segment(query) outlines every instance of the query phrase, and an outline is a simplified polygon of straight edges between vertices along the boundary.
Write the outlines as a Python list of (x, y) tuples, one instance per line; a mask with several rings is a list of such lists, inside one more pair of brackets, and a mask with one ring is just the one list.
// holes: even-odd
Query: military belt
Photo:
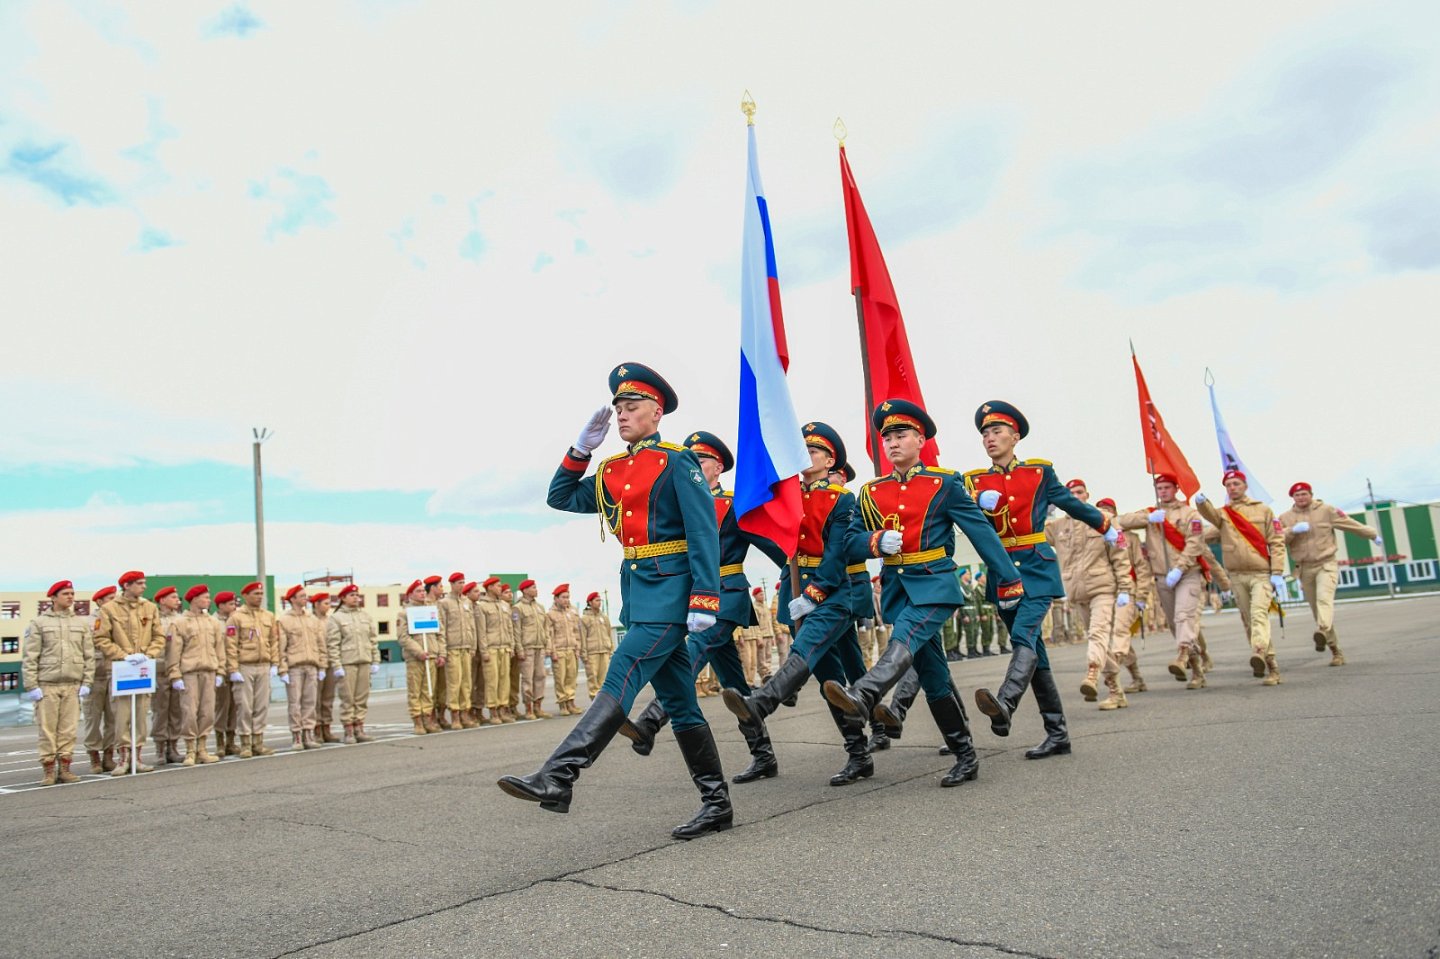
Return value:
[(846, 567), (846, 573), (850, 575), (854, 575), (868, 572), (866, 562), (862, 562), (857, 564), (851, 565)]
[(735, 563), (737, 564), (722, 565), (719, 569), (719, 573), (722, 578), (728, 576), (740, 574), (744, 573), (744, 563)]
[(1015, 550), (1029, 547), (1046, 541), (1047, 537), (1043, 532), (1011, 537), (1001, 537), (1002, 546), (1008, 550)]
[(942, 547), (913, 553), (902, 553), (883, 557), (883, 563), (888, 566), (922, 564), (935, 561), (946, 557), (948, 552)]
[(810, 568), (816, 568), (822, 565), (823, 560), (823, 556), (812, 556), (800, 554), (795, 557), (795, 562), (799, 567)]
[(623, 547), (623, 555), (624, 559), (645, 559), (686, 552), (689, 548), (686, 540), (665, 542), (648, 544), (636, 547)]

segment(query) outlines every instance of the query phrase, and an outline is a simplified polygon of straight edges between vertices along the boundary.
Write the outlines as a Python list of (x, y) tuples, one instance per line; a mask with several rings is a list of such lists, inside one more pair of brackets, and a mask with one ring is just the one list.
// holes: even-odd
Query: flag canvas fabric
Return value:
[(1208, 386), (1220, 455), (1222, 472), (1236, 469), (1245, 475), (1248, 487), (1248, 495), (1255, 500), (1268, 504), (1273, 502), (1271, 495), (1239, 455), (1218, 406), (1215, 389), (1213, 383)]
[(1132, 360), (1136, 381), (1146, 466), (1148, 473), (1171, 473), (1177, 478), (1181, 492), (1189, 499), (1200, 489), (1200, 483), (1181, 450), (1170, 435), (1161, 415), (1152, 399), (1137, 357), (1132, 348)]

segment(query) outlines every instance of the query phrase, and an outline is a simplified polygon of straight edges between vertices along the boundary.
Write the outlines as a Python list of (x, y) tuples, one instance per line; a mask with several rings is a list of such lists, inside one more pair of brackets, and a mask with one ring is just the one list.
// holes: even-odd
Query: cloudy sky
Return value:
[(863, 403), (833, 122), (844, 117), (851, 162), (890, 263), (946, 464), (967, 469), (982, 459), (969, 417), (982, 400), (1007, 397), (1027, 412), (1035, 428), (1022, 449), (1132, 506), (1148, 495), (1127, 342), (1133, 338), (1161, 411), (1207, 485), (1220, 485), (1203, 371), (1213, 369), (1231, 432), (1251, 467), (1274, 493), (1304, 477), (1329, 501), (1356, 506), (1370, 476), (1382, 498), (1440, 498), (1434, 327), (1440, 292), (1440, 7), (1432, 3), (1120, 4), (1048, 5), (777, 3), (282, 3), (114, 5), (59, 1), (0, 5), (0, 317), (4, 317), (4, 447), (0, 475), (0, 585), (35, 589), (62, 575), (98, 585), (122, 570), (244, 572), (253, 568), (250, 428), (274, 430), (265, 447), (269, 567), (282, 581), (328, 566), (380, 583), (434, 571), (523, 571), (583, 588), (614, 586), (615, 544), (600, 544), (596, 520), (548, 512), (543, 492), (558, 459), (604, 393), (610, 366), (636, 359), (665, 371), (683, 400), (667, 431), (734, 433), (745, 130), (738, 103), (747, 87), (759, 103), (757, 135), (776, 239), (798, 415), (832, 422), (854, 446), (863, 442)]

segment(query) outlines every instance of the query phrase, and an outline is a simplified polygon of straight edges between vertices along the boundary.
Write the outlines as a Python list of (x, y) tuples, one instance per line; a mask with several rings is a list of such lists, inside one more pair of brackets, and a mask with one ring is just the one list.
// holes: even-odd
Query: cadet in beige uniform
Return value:
[(1270, 605), (1275, 596), (1283, 592), (1287, 552), (1282, 528), (1269, 507), (1247, 496), (1248, 484), (1243, 473), (1229, 469), (1222, 478), (1230, 501), (1219, 510), (1200, 493), (1194, 498), (1202, 516), (1217, 527), (1222, 549), (1222, 560), (1229, 574), (1238, 605), (1246, 622), (1252, 653), (1250, 662), (1253, 674), (1268, 686), (1278, 685), (1281, 681), (1270, 631)]
[(187, 742), (183, 765), (210, 764), (220, 759), (207, 753), (207, 740), (214, 726), (214, 704), (216, 687), (226, 683), (225, 669), (226, 655), (223, 627), (209, 612), (211, 598), (207, 585), (197, 583), (184, 594), (188, 609), (172, 624), (166, 650), (166, 676), (173, 692), (180, 697), (180, 736)]
[(470, 604), (475, 643), (471, 659), (470, 716), (475, 726), (491, 724), (485, 720), (485, 673), (488, 668), (489, 656), (484, 647), (484, 635), (485, 627), (484, 614), (479, 605), (486, 594), (479, 583), (472, 581), (464, 584), (463, 594)]
[[(229, 674), (228, 651), (221, 665), (221, 674), (226, 681), (217, 687), (215, 698), (215, 716), (216, 756), (239, 756), (240, 749), (236, 742), (236, 727), (238, 711), (235, 705), (234, 683)], [(215, 606), (214, 615), (223, 635), (229, 619), (236, 607), (236, 598), (234, 592), (222, 591), (214, 596)]]
[[(444, 642), (437, 644), (433, 667), (432, 716), (436, 730), (450, 730), (455, 727), (448, 717), (446, 709), (448, 700), (447, 683), (445, 670), (448, 650)], [(443, 576), (431, 575), (423, 580), (425, 592), (423, 604), (436, 606), (438, 610), (441, 601), (445, 596)], [(442, 638), (445, 624), (444, 618), (441, 617)]]
[(1338, 577), (1337, 551), (1334, 530), (1349, 532), (1371, 540), (1383, 550), (1383, 541), (1378, 532), (1346, 515), (1344, 511), (1314, 498), (1310, 484), (1298, 481), (1288, 490), (1294, 505), (1279, 518), (1285, 530), (1285, 541), (1315, 622), (1314, 643), (1317, 651), (1324, 651), (1328, 647), (1332, 654), (1330, 666), (1339, 666), (1345, 663), (1334, 626), (1334, 601)]
[(364, 726), (367, 715), (372, 676), (380, 671), (380, 654), (377, 625), (361, 606), (359, 588), (352, 583), (342, 587), (338, 595), (341, 605), (328, 618), (326, 624), (327, 659), (339, 688), (341, 721), (344, 727), (344, 743), (369, 742)]
[[(1133, 682), (1123, 688), (1122, 693), (1144, 692), (1148, 690), (1138, 666), (1138, 658), (1132, 646), (1132, 632), (1135, 622), (1143, 613), (1145, 602), (1153, 602), (1153, 576), (1139, 536), (1124, 536), (1122, 541), (1130, 571), (1128, 584), (1125, 590), (1130, 596), (1130, 603), (1116, 608), (1111, 653), (1118, 665), (1129, 670)], [(1095, 505), (1114, 522), (1118, 523), (1116, 505), (1113, 499), (1103, 498)], [(1101, 708), (1119, 708), (1105, 706), (1102, 701)]]
[[(156, 690), (151, 699), (151, 734), (156, 744), (157, 765), (180, 763), (183, 758), (179, 753), (182, 695), (171, 687), (165, 676), (164, 652), (157, 664)], [(159, 626), (166, 639), (167, 649), (172, 637), (174, 625), (181, 619), (181, 599), (175, 586), (164, 586), (156, 592), (154, 601), (159, 611)]]
[(585, 663), (587, 695), (592, 701), (603, 685), (615, 646), (612, 624), (602, 607), (600, 592), (593, 592), (587, 597), (585, 611), (581, 614), (582, 630), (582, 653)]
[(71, 581), (63, 580), (52, 585), (47, 593), (52, 609), (40, 614), (27, 626), (23, 638), (22, 661), (22, 681), (28, 691), (25, 695), (34, 705), (34, 719), (38, 732), (39, 756), (43, 771), (42, 786), (78, 782), (70, 770), (77, 731), (81, 700), (89, 696), (95, 668), (95, 654), (90, 621), (74, 614), (74, 589)]
[[(445, 675), (446, 698), (443, 708), (448, 708), (450, 725), (461, 728), (474, 728), (477, 724), (469, 714), (471, 706), (473, 669), (472, 664), (476, 643), (474, 612), (470, 602), (464, 595), (465, 575), (456, 571), (449, 577), (450, 593), (439, 601), (438, 607), (446, 638), (444, 671)], [(441, 728), (447, 728), (443, 714), (440, 719)]]
[(751, 602), (755, 617), (755, 625), (749, 629), (755, 638), (757, 665), (757, 669), (762, 680), (768, 679), (772, 671), (772, 661), (775, 642), (774, 627), (769, 608), (765, 602), (763, 586), (755, 586), (751, 592)]
[(501, 583), (497, 577), (489, 577), (481, 583), (482, 592), (476, 604), (477, 641), (483, 669), (484, 689), (475, 699), (488, 709), (488, 717), (481, 718), (484, 724), (491, 725), (516, 721), (510, 711), (508, 701), (513, 652), (512, 625), (510, 606), (501, 596)]
[(1177, 498), (1178, 480), (1173, 475), (1161, 473), (1153, 479), (1158, 503), (1155, 507), (1122, 515), (1118, 522), (1124, 530), (1146, 529), (1145, 550), (1160, 602), (1177, 645), (1177, 657), (1168, 668), (1177, 681), (1185, 681), (1188, 668), (1190, 679), (1187, 688), (1200, 689), (1206, 686), (1197, 638), (1207, 564), (1203, 524), (1196, 510)]
[(397, 622), (397, 637), (406, 666), (407, 688), (407, 703), (416, 734), (437, 733), (441, 730), (434, 717), (434, 704), (436, 665), (443, 660), (444, 638), (440, 633), (411, 634), (409, 630), (408, 618), (403, 607), (415, 605), (430, 605), (423, 583), (416, 579), (407, 590)]
[(515, 608), (515, 598), (509, 584), (502, 584), (501, 597), (509, 616), (510, 628), (511, 656), (509, 689), (506, 695), (507, 713), (513, 718), (517, 716), (521, 701), (521, 675), (525, 658), (524, 652), (518, 642), (518, 613)]
[[(158, 608), (143, 596), (147, 585), (143, 571), (128, 571), (119, 578), (120, 596), (102, 607), (94, 635), (95, 650), (113, 663), (122, 659), (133, 664), (163, 657), (166, 640), (160, 627)], [(133, 698), (135, 722), (132, 728), (130, 703), (114, 708), (117, 740), (121, 755), (111, 776), (129, 775), (132, 743), (135, 750), (135, 768), (142, 773), (154, 771), (142, 759), (150, 697), (141, 693)]]
[[(111, 676), (110, 661), (97, 652), (91, 694), (83, 700), (82, 716), (84, 724), (85, 746), (87, 750), (92, 773), (109, 772), (115, 768), (114, 751), (116, 746), (114, 705), (110, 696)], [(100, 609), (116, 595), (116, 586), (105, 586), (92, 594), (92, 632), (99, 625)]]
[(578, 670), (578, 660), (582, 644), (582, 626), (580, 616), (571, 603), (568, 583), (559, 585), (552, 591), (553, 603), (547, 615), (551, 648), (552, 674), (559, 713), (566, 715), (579, 715), (583, 713), (574, 704)]
[(545, 719), (551, 716), (542, 709), (546, 681), (545, 658), (550, 648), (547, 619), (543, 608), (536, 600), (538, 589), (533, 579), (520, 583), (521, 599), (515, 606), (518, 643), (523, 653), (522, 668), (522, 692), (531, 718)]
[(311, 613), (320, 621), (321, 635), (326, 638), (327, 661), (322, 664), (322, 675), (318, 682), (315, 732), (317, 743), (333, 743), (342, 741), (331, 730), (335, 709), (335, 702), (340, 686), (340, 680), (335, 673), (339, 664), (328, 660), (328, 622), (333, 609), (329, 592), (310, 594)]
[(775, 645), (778, 663), (783, 663), (788, 659), (793, 637), (789, 626), (779, 619), (777, 610), (779, 592), (781, 584), (777, 582), (775, 586), (775, 594), (771, 599), (769, 609), (771, 621), (774, 625)]
[(274, 755), (274, 751), (264, 744), (264, 736), (268, 719), (271, 678), (279, 673), (279, 629), (275, 615), (263, 606), (265, 596), (263, 584), (253, 581), (241, 589), (242, 605), (232, 613), (226, 624), (227, 668), (232, 686), (233, 705), (237, 713), (237, 729), (241, 744), (239, 758)]
[(279, 617), (279, 678), (286, 687), (288, 719), (293, 749), (311, 749), (320, 747), (314, 736), (319, 680), (329, 657), (322, 623), (308, 610), (308, 597), (303, 586), (295, 584), (283, 596), (292, 607)]

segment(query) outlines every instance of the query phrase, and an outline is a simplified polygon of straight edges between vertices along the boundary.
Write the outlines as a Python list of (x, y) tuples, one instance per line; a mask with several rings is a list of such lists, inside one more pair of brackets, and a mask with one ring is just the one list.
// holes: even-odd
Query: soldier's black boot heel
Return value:
[(760, 723), (777, 709), (782, 701), (793, 697), (810, 677), (809, 666), (802, 657), (792, 652), (772, 676), (759, 688), (747, 696), (738, 690), (729, 688), (722, 691), (722, 699), (727, 708), (744, 723)]
[(913, 660), (908, 647), (903, 642), (892, 640), (873, 667), (849, 688), (833, 681), (824, 682), (823, 690), (826, 699), (844, 714), (847, 724), (863, 728), (877, 703), (911, 668)]
[(1038, 655), (1031, 647), (1013, 646), (1013, 654), (1005, 676), (998, 693), (993, 694), (986, 688), (977, 689), (975, 695), (977, 707), (990, 719), (992, 731), (995, 735), (1004, 737), (1009, 735), (1013, 712), (1037, 671)]
[(877, 704), (872, 712), (873, 719), (881, 723), (887, 736), (892, 739), (902, 738), (904, 720), (917, 697), (920, 687), (918, 675), (912, 666), (896, 684), (889, 704), (882, 702)]
[(859, 727), (851, 724), (843, 712), (832, 705), (830, 711), (838, 729), (841, 733), (848, 759), (846, 765), (828, 781), (831, 786), (849, 785), (861, 779), (873, 776), (874, 767), (863, 725)]
[(722, 832), (733, 826), (733, 809), (730, 802), (728, 788), (710, 727), (705, 724), (685, 730), (675, 730), (676, 739), (694, 782), (701, 795), (702, 805), (698, 813), (689, 821), (671, 830), (674, 838), (686, 840), (697, 838), (711, 832)]
[(953, 787), (978, 778), (978, 761), (964, 708), (957, 691), (952, 687), (949, 695), (942, 699), (929, 702), (929, 707), (947, 745), (949, 752), (956, 760), (955, 764), (941, 780), (941, 787)]
[(1040, 710), (1047, 737), (1041, 744), (1025, 753), (1026, 759), (1041, 759), (1056, 755), (1070, 754), (1072, 749), (1059, 692), (1055, 684), (1052, 672), (1048, 669), (1036, 669), (1032, 681), (1036, 702)]
[(496, 783), (506, 793), (517, 798), (539, 803), (542, 809), (559, 813), (568, 813), (572, 795), (572, 788), (580, 770), (591, 765), (614, 737), (625, 720), (625, 714), (612, 694), (600, 692), (568, 735), (539, 769), (526, 777), (504, 776)]
[(633, 751), (642, 756), (648, 756), (654, 748), (656, 734), (669, 722), (669, 716), (657, 698), (651, 702), (634, 721), (626, 720), (619, 729), (619, 733), (631, 741)]
[(746, 769), (732, 778), (733, 783), (742, 784), (761, 779), (773, 778), (778, 775), (778, 764), (768, 732), (763, 724), (751, 724), (740, 721), (739, 728), (747, 743), (752, 759)]

